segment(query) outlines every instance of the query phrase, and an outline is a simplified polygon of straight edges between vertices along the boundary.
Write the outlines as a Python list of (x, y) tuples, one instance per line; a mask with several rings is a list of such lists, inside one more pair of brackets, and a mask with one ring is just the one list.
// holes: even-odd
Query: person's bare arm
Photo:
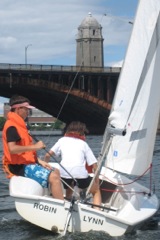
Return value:
[(95, 172), (97, 168), (97, 163), (95, 163), (92, 165), (92, 169), (94, 173)]
[(44, 161), (47, 162), (51, 161), (50, 160), (50, 158), (53, 154), (54, 156), (54, 152), (50, 150), (48, 153), (47, 152), (44, 158)]
[(36, 143), (31, 145), (25, 146), (21, 146), (16, 144), (16, 142), (9, 142), (8, 145), (9, 150), (11, 154), (16, 154), (28, 151), (35, 151), (45, 148), (45, 144), (41, 141), (39, 141)]
[[(97, 163), (94, 163), (92, 166), (92, 172), (95, 173), (98, 166)], [(95, 183), (96, 181), (98, 184), (99, 180), (99, 175), (97, 175), (95, 179)]]

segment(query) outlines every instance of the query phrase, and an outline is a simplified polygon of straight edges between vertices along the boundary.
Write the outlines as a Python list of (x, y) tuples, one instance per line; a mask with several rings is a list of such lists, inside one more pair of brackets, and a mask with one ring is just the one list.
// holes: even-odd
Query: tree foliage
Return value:
[(6, 120), (4, 117), (0, 117), (0, 131), (2, 131), (4, 124)]
[[(39, 126), (34, 126), (30, 125), (30, 129), (33, 130), (48, 130), (59, 129), (63, 129), (64, 127), (64, 123), (58, 120), (54, 123), (51, 123), (49, 127), (48, 125), (46, 128), (46, 123), (42, 123), (37, 125)], [(6, 120), (4, 117), (0, 117), (0, 131), (2, 131), (4, 124)]]

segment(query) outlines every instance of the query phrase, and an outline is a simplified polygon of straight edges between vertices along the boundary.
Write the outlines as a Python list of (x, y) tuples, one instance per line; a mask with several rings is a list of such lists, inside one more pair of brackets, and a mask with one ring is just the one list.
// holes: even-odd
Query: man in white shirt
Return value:
[[(60, 174), (62, 179), (65, 183), (63, 184), (66, 191), (66, 198), (71, 199), (73, 191), (66, 185), (73, 187), (75, 183), (74, 179), (76, 179), (80, 189), (84, 189), (89, 186), (92, 179), (89, 175), (86, 168), (86, 164), (91, 167), (93, 173), (96, 171), (97, 165), (97, 161), (92, 151), (89, 146), (85, 141), (85, 132), (87, 132), (86, 125), (80, 122), (73, 122), (68, 125), (65, 136), (59, 139), (45, 156), (45, 161), (48, 162), (50, 158), (50, 156), (54, 154), (56, 156), (61, 156), (61, 164), (64, 168), (60, 167)], [(99, 179), (97, 175), (90, 190), (93, 195), (93, 204), (100, 205), (101, 203), (101, 196), (99, 188)]]

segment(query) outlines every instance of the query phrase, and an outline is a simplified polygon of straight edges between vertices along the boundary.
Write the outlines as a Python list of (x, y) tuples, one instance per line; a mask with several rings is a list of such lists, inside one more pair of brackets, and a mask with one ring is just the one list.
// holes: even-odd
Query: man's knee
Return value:
[(54, 169), (54, 171), (52, 171), (49, 177), (49, 182), (58, 181), (60, 181), (60, 173), (58, 169)]

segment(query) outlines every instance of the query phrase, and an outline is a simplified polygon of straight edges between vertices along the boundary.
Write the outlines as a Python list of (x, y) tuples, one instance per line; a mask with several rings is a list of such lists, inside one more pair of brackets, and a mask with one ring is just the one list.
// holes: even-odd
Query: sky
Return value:
[[(55, 65), (76, 65), (76, 37), (78, 30), (78, 28), (84, 18), (91, 12), (93, 17), (102, 25), (102, 33), (104, 40), (103, 44), (104, 50), (104, 66), (121, 66), (123, 61), (133, 25), (128, 22), (133, 22), (139, 0), (44, 0), (29, 0), (25, 1), (21, 0), (0, 0), (0, 63), (23, 64), (25, 63), (25, 50), (27, 47), (27, 63), (30, 64)], [(0, 96), (0, 113), (2, 112), (3, 104), (7, 99)]]

